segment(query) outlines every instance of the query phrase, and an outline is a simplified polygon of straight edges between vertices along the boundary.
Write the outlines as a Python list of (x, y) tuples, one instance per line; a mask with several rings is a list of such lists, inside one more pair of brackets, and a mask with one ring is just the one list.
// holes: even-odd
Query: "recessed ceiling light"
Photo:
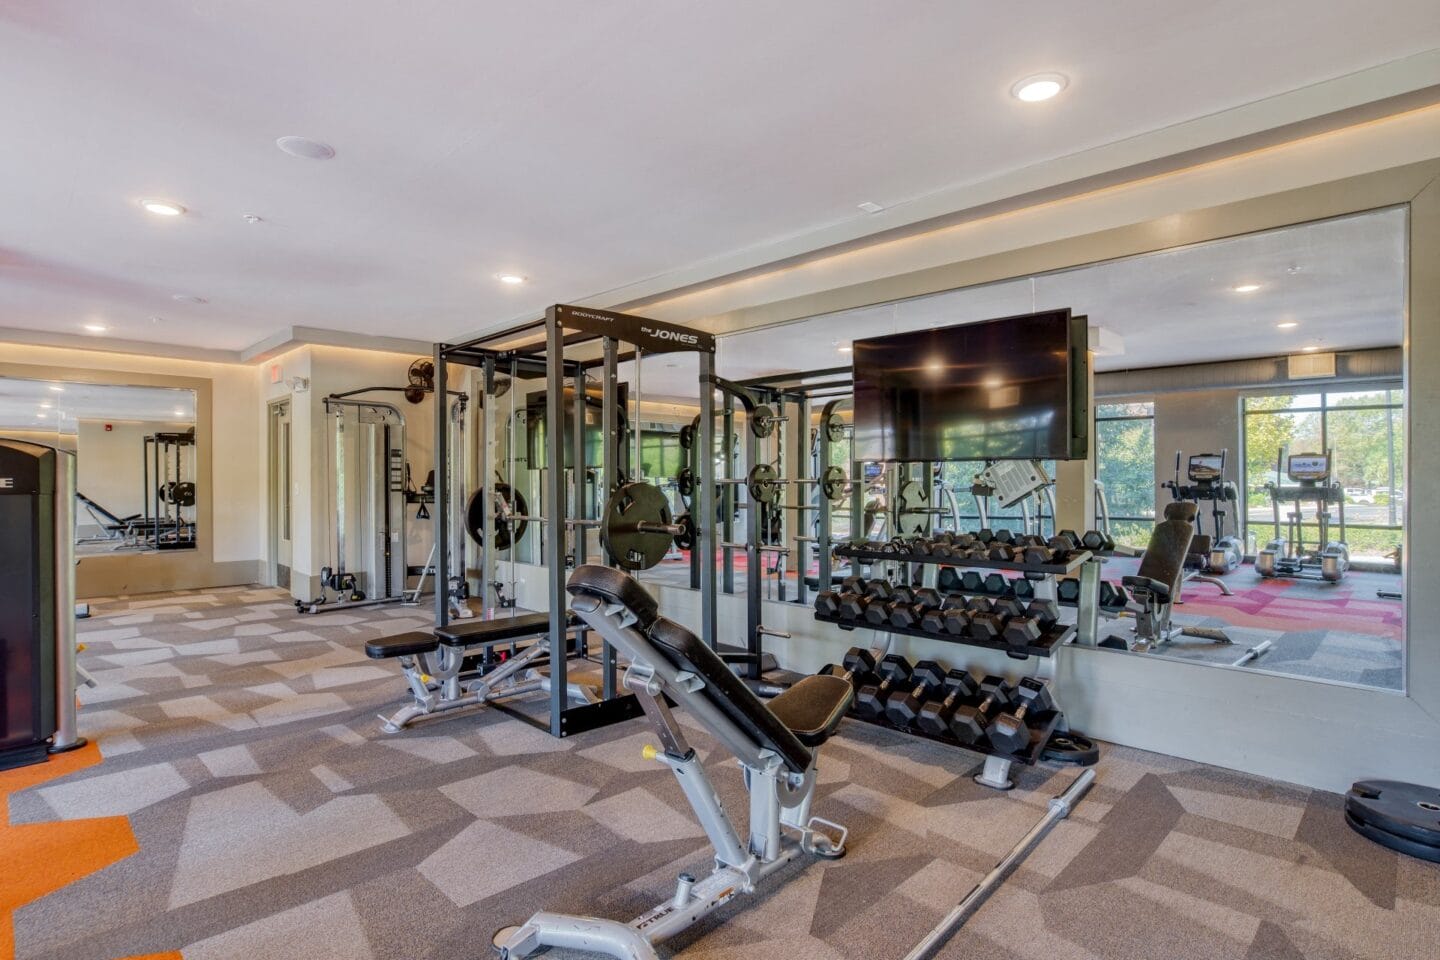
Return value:
[(882, 205), (869, 201), (858, 203), (858, 209), (869, 214), (881, 212), (884, 208)]
[(140, 205), (147, 211), (156, 215), (170, 217), (178, 216), (186, 212), (186, 208), (180, 204), (167, 200), (150, 198), (142, 200)]
[(1260, 285), (1255, 283), (1247, 283), (1232, 287), (1233, 292), (1242, 294), (1254, 292), (1260, 289)]
[(275, 141), (276, 146), (283, 152), (295, 157), (314, 160), (328, 160), (335, 156), (335, 149), (327, 144), (310, 138), (298, 136), (282, 136)]
[(242, 219), (247, 223), (252, 224), (263, 222), (263, 218), (259, 215), (247, 213), (242, 215)]
[(173, 301), (194, 304), (204, 304), (208, 302), (205, 298), (193, 295), (178, 293), (171, 296)]
[(184, 416), (186, 412), (185, 410), (177, 408), (172, 411), (175, 416)]
[(48, 387), (50, 391), (59, 393), (64, 391), (65, 388), (62, 386), (57, 384), (53, 384)]
[(1027, 77), (1014, 84), (1011, 89), (1012, 96), (1026, 102), (1039, 102), (1053, 98), (1068, 86), (1068, 80), (1064, 75), (1057, 73), (1047, 73)]
[(522, 284), (526, 282), (527, 277), (517, 274), (502, 273), (496, 275), (496, 279), (505, 284), (514, 286)]
[(36, 413), (36, 417), (40, 419), (44, 419), (48, 417), (48, 413), (41, 411)]
[(850, 345), (842, 345), (837, 347), (837, 350), (842, 353), (849, 353), (853, 352), (853, 347)]
[(100, 323), (87, 323), (82, 326), (86, 331), (97, 334), (107, 332), (108, 328), (107, 325)]
[(1314, 352), (1319, 351), (1320, 347), (1316, 345), (1310, 345), (1302, 348), (1302, 352)]
[(53, 408), (53, 403), (49, 401), (42, 401), (39, 405), (40, 409), (44, 409), (47, 410)]
[(1286, 330), (1298, 327), (1298, 322), (1294, 321), (1285, 321), (1279, 323), (1276, 325), (1278, 329)]

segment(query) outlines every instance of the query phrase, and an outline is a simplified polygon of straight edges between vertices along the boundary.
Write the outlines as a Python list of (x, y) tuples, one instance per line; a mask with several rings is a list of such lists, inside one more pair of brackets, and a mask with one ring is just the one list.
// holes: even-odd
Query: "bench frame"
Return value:
[[(413, 700), (389, 716), (380, 715), (383, 732), (391, 734), (398, 733), (419, 719), (450, 713), (483, 704), (503, 705), (499, 702), (530, 693), (552, 691), (552, 679), (537, 670), (549, 648), (543, 627), (535, 631), (536, 642), (521, 650), (515, 650), (510, 658), (478, 676), (466, 675), (465, 662), (473, 652), (526, 638), (509, 637), (499, 640), (491, 640), (478, 636), (473, 644), (459, 645), (440, 638), (434, 651), (397, 656)], [(567, 683), (567, 697), (577, 703), (589, 705), (600, 701), (594, 689), (585, 684)]]
[[(622, 683), (640, 702), (661, 743), (660, 749), (647, 748), (646, 754), (671, 768), (714, 849), (714, 870), (701, 880), (682, 872), (672, 896), (627, 924), (598, 918), (542, 912), (532, 915), (523, 925), (500, 929), (492, 940), (502, 960), (527, 957), (549, 946), (583, 950), (626, 960), (659, 960), (654, 945), (687, 929), (740, 894), (753, 892), (759, 882), (802, 854), (838, 859), (845, 852), (846, 829), (811, 815), (819, 747), (810, 748), (811, 762), (802, 773), (788, 768), (782, 758), (735, 723), (704, 694), (705, 680), (668, 662), (639, 628), (635, 612), (625, 605), (590, 594), (575, 596), (572, 608), (630, 661)], [(701, 761), (672, 715), (667, 699), (683, 707), (739, 759), (750, 799), (748, 841), (743, 841), (727, 815)]]

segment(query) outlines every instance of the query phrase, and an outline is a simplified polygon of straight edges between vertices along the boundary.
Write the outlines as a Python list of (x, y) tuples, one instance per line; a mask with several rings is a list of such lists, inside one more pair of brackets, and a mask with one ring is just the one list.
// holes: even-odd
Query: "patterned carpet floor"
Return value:
[[(670, 772), (640, 757), (649, 729), (638, 720), (560, 742), (497, 710), (455, 715), (388, 737), (375, 716), (398, 705), (405, 691), (396, 667), (364, 659), (364, 640), (426, 625), (426, 611), (396, 608), (299, 616), (275, 590), (235, 589), (97, 602), (82, 627), (83, 661), (100, 686), (82, 691), (81, 727), (100, 749), (0, 776), (0, 931), (13, 919), (15, 955), (26, 960), (106, 960), (144, 956), (206, 960), (408, 960), (488, 957), (491, 932), (542, 907), (628, 919), (669, 894), (678, 871), (704, 869), (707, 847)], [(940, 956), (1004, 960), (1380, 958), (1434, 960), (1440, 919), (1440, 868), (1374, 846), (1343, 827), (1339, 797), (1128, 748), (1106, 747), (1095, 789)], [(1025, 832), (1076, 771), (1046, 766), (1021, 770), (1018, 789), (1002, 795), (972, 783), (978, 755), (850, 722), (822, 751), (817, 813), (851, 828), (850, 854), (840, 862), (801, 862), (666, 947), (689, 958), (899, 958)], [(693, 737), (729, 809), (744, 816), (739, 771), (725, 752), (697, 731)], [(84, 855), (56, 854), (67, 836)]]

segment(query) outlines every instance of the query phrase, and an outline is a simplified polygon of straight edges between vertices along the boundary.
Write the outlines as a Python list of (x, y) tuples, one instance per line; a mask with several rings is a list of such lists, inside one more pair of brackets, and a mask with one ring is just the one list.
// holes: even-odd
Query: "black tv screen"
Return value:
[(1067, 309), (860, 340), (853, 342), (855, 458), (898, 462), (1003, 459), (1078, 459), (1087, 455), (1088, 424), (1087, 327), (1084, 317), (1073, 317)]

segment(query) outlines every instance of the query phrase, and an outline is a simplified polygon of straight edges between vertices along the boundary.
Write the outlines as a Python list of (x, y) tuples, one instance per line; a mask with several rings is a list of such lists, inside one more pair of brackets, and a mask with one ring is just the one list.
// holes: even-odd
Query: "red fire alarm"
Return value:
[(105, 432), (112, 432), (113, 428), (113, 425), (109, 423), (105, 423), (104, 428)]

